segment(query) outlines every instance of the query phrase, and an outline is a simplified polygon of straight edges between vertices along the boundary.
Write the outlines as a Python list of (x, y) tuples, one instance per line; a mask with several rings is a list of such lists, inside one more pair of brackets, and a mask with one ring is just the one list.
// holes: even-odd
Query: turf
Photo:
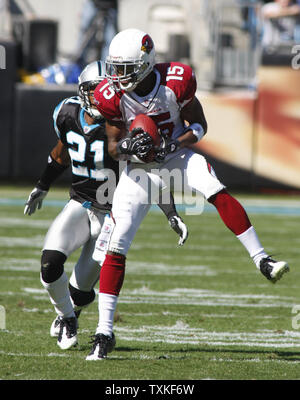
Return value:
[[(107, 360), (98, 362), (88, 362), (84, 360), (90, 349), (90, 336), (94, 334), (98, 319), (97, 302), (82, 312), (79, 321), (79, 347), (66, 351), (60, 350), (49, 334), (50, 325), (55, 316), (53, 308), (39, 280), (40, 254), (44, 236), (51, 222), (61, 209), (68, 196), (66, 189), (52, 189), (43, 208), (30, 217), (23, 215), (23, 204), (30, 191), (29, 187), (1, 187), (0, 192), (0, 303), (6, 311), (5, 329), (0, 330), (0, 380), (204, 380), (287, 380), (300, 378), (300, 322), (292, 308), (300, 304), (299, 237), (300, 214), (251, 212), (250, 217), (267, 251), (289, 262), (292, 270), (274, 286), (261, 275), (244, 249), (212, 209), (207, 209), (198, 217), (181, 214), (189, 228), (189, 237), (184, 247), (178, 247), (176, 234), (169, 228), (166, 218), (154, 209), (145, 219), (128, 254), (125, 282), (119, 299), (115, 320), (116, 347)], [(290, 203), (287, 198), (240, 196), (241, 202), (262, 201), (269, 206), (279, 200), (284, 207)], [(65, 267), (69, 275), (79, 254), (79, 249), (67, 261)]]

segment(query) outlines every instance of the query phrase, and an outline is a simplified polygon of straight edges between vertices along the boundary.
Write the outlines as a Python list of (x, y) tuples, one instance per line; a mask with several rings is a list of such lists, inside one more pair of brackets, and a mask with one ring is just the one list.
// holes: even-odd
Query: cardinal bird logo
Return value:
[(153, 49), (154, 45), (152, 40), (150, 36), (149, 35), (145, 35), (142, 40), (142, 45), (141, 50), (149, 54), (152, 49)]

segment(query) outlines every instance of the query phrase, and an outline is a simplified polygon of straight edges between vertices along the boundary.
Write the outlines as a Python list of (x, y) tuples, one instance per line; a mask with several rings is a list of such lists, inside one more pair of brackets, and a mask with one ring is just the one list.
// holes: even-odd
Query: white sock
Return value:
[(99, 322), (96, 330), (96, 334), (103, 333), (101, 334), (112, 337), (113, 327), (114, 314), (118, 300), (118, 296), (105, 293), (99, 293), (98, 297)]
[(255, 230), (253, 226), (250, 227), (250, 228), (241, 234), (236, 236), (237, 237), (246, 249), (256, 265), (257, 268), (260, 269), (259, 265), (261, 259), (267, 257), (268, 255), (266, 254), (264, 249), (260, 242)]
[(51, 303), (54, 305), (55, 310), (58, 315), (64, 318), (67, 318), (75, 316), (72, 304), (70, 299), (70, 295), (68, 287), (68, 277), (64, 271), (63, 274), (55, 281), (50, 283), (44, 282), (41, 276), (40, 278), (41, 282), (44, 287), (47, 291), (49, 295)]

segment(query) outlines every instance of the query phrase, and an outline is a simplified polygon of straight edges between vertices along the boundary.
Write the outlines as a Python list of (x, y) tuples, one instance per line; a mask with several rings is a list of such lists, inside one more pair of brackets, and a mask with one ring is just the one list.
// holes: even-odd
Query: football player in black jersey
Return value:
[[(41, 260), (41, 283), (48, 292), (57, 315), (50, 328), (50, 335), (58, 338), (57, 344), (62, 349), (67, 349), (77, 344), (77, 320), (82, 308), (92, 303), (95, 297), (94, 287), (99, 278), (99, 263), (92, 258), (96, 240), (101, 230), (106, 231), (112, 220), (109, 215), (111, 204), (109, 200), (99, 203), (99, 196), (102, 184), (107, 189), (107, 182), (111, 182), (111, 186), (115, 188), (118, 179), (119, 165), (108, 153), (104, 119), (94, 105), (93, 91), (96, 87), (105, 77), (105, 64), (100, 61), (95, 61), (87, 66), (79, 76), (79, 96), (67, 98), (57, 105), (54, 111), (54, 127), (58, 137), (58, 142), (49, 155), (48, 163), (37, 184), (30, 194), (25, 206), (24, 214), (30, 215), (41, 208), (43, 200), (47, 194), (52, 183), (70, 166), (72, 167), (72, 182), (70, 190), (70, 199), (64, 208), (51, 224), (44, 241)], [(183, 244), (187, 237), (187, 228), (177, 213), (172, 196), (170, 204), (158, 204), (167, 217), (171, 226), (180, 235), (179, 244)], [(64, 264), (69, 255), (82, 246), (82, 251), (69, 280), (64, 270)]]

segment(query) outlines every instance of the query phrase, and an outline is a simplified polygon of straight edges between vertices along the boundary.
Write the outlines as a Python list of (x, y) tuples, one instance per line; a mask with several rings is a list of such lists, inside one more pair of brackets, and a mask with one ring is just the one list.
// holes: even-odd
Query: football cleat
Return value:
[(75, 317), (71, 317), (69, 318), (61, 318), (60, 323), (60, 329), (59, 331), (57, 343), (60, 348), (64, 350), (71, 348), (73, 346), (77, 345), (77, 318)]
[(280, 280), (283, 274), (289, 271), (289, 267), (287, 263), (284, 261), (277, 261), (273, 260), (269, 255), (269, 257), (263, 258), (260, 262), (260, 270), (265, 277), (273, 283), (275, 283), (279, 280)]
[[(51, 327), (50, 328), (50, 336), (53, 337), (58, 337), (60, 330), (60, 324), (62, 317), (58, 316), (57, 316), (52, 323)], [(81, 312), (81, 310), (76, 310), (78, 311), (74, 311), (76, 318), (78, 319)], [(79, 326), (77, 320), (77, 330)]]
[(57, 316), (52, 323), (50, 329), (50, 336), (53, 337), (58, 337), (60, 330), (60, 324), (62, 317), (58, 316)]
[(93, 336), (92, 337), (92, 342), (90, 343), (93, 343), (92, 349), (88, 356), (87, 355), (86, 360), (97, 360), (106, 359), (107, 357), (107, 353), (108, 353), (112, 352), (116, 344), (116, 341), (114, 333), (112, 333), (112, 337), (107, 336), (103, 334), (97, 334)]

